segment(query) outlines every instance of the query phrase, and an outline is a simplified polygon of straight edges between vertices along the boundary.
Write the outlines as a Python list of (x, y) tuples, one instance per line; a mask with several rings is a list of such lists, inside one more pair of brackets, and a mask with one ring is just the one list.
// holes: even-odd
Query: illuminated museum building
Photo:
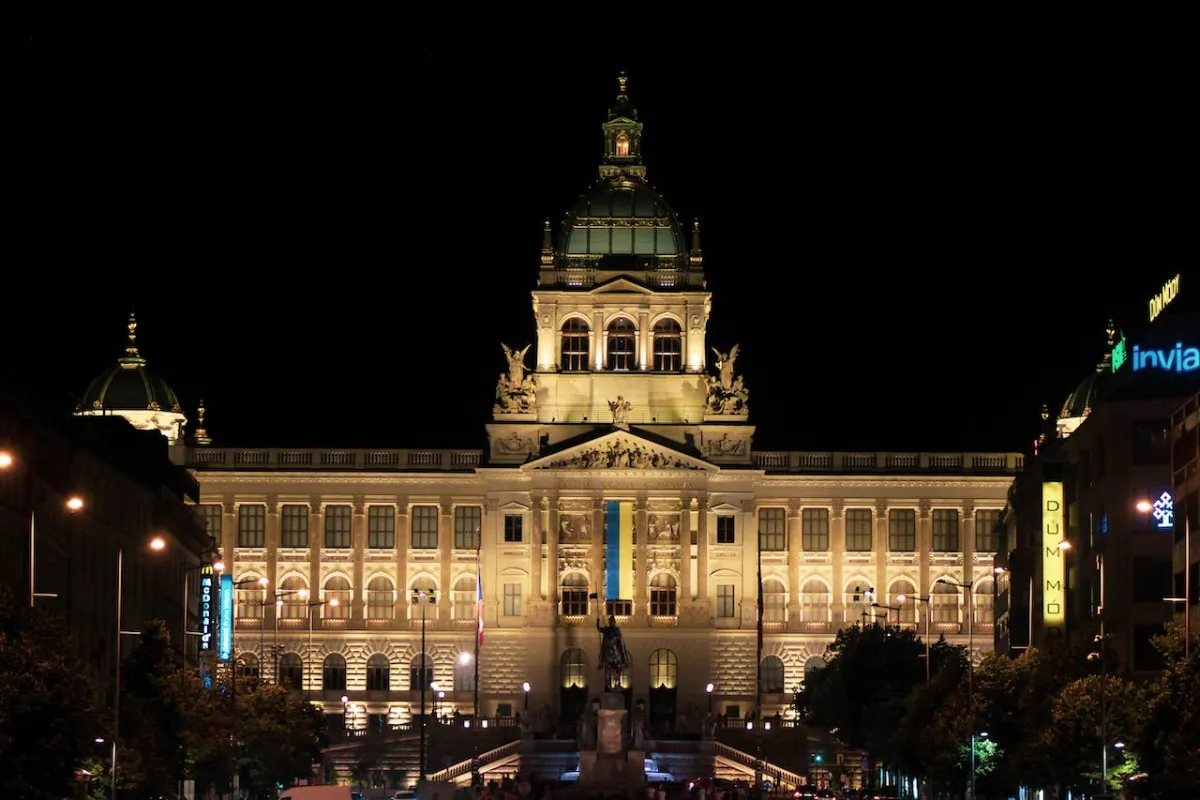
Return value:
[(1102, 614), (1111, 663), (1133, 673), (1157, 670), (1162, 663), (1150, 640), (1182, 605), (1164, 598), (1183, 597), (1182, 568), (1172, 568), (1173, 530), (1182, 542), (1182, 517), (1177, 518), (1172, 484), (1170, 434), (1172, 411), (1200, 386), (1200, 352), (1188, 344), (1200, 330), (1195, 314), (1179, 302), (1144, 323), (1140, 332), (1130, 336), (1108, 325), (1104, 356), (1068, 397), (1056, 419), (1043, 413), (1045, 430), (1036, 446), (1038, 452), (1013, 483), (1004, 520), (1006, 540), (997, 557), (998, 568), (996, 649), (1010, 652), (1057, 637), (1094, 649)]
[[(599, 686), (597, 616), (606, 597), (632, 652), (631, 691), (650, 702), (652, 716), (699, 716), (711, 681), (714, 710), (743, 716), (756, 705), (758, 573), (761, 558), (764, 639), (762, 677), (766, 711), (786, 710), (807, 669), (815, 669), (838, 628), (886, 617), (912, 628), (930, 618), (930, 633), (966, 646), (971, 629), (976, 656), (992, 647), (992, 574), (997, 521), (1023, 457), (1015, 453), (765, 452), (753, 449), (747, 382), (736, 370), (737, 344), (705, 341), (711, 301), (696, 222), (688, 235), (664, 199), (647, 185), (642, 158), (643, 131), (623, 83), (603, 127), (604, 151), (598, 183), (576, 202), (556, 232), (547, 222), (532, 304), (537, 336), (530, 347), (507, 349), (508, 369), (499, 380), (487, 451), (226, 449), (212, 446), (201, 417), (184, 451), (201, 484), (200, 511), (237, 581), (235, 647), (249, 670), (311, 689), (313, 700), (352, 726), (403, 722), (416, 711), (427, 670), (438, 684), (440, 709), (472, 710), (478, 574), (482, 577), (484, 641), (479, 660), (480, 708), (489, 718), (549, 707), (565, 721)], [(612, 559), (611, 502), (632, 504), (633, 548)], [(630, 597), (613, 597), (605, 588), (629, 581)], [(974, 584), (973, 608), (955, 584)], [(626, 571), (612, 584), (609, 569)]]

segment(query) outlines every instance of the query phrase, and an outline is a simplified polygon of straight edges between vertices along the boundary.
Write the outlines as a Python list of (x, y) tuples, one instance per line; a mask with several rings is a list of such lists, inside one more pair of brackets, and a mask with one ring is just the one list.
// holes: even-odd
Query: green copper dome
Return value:
[(126, 348), (126, 354), (91, 383), (81, 399), (77, 411), (128, 411), (143, 410), (181, 413), (181, 408), (176, 395), (169, 385), (156, 374), (149, 370), (136, 345), (136, 320), (131, 313), (128, 328), (129, 343)]
[(623, 256), (658, 261), (660, 268), (683, 268), (688, 250), (678, 218), (660, 195), (640, 181), (622, 180), (603, 180), (579, 198), (569, 212), (560, 232), (558, 256), (570, 266), (593, 266), (603, 269), (608, 256)]

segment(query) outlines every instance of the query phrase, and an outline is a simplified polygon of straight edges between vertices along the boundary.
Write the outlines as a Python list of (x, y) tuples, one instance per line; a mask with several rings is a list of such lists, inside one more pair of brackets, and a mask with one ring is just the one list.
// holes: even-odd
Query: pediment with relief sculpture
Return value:
[(526, 463), (521, 469), (617, 469), (640, 470), (692, 470), (719, 471), (719, 467), (701, 458), (625, 430), (615, 430), (598, 437), (569, 446)]

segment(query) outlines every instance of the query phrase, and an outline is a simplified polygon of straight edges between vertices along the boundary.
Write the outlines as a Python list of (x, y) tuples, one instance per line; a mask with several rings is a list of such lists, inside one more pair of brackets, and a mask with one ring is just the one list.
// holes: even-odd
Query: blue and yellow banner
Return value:
[(633, 502), (608, 501), (606, 505), (606, 517), (605, 532), (607, 580), (606, 585), (606, 600), (633, 600), (633, 534)]

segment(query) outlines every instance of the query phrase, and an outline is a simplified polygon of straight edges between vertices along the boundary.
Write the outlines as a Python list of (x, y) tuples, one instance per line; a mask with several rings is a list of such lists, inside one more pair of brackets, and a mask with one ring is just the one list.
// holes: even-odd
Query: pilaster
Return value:
[[(875, 561), (875, 585), (877, 592), (878, 602), (885, 605), (891, 605), (888, 593), (887, 560), (887, 547), (885, 522), (887, 515), (887, 502), (882, 500), (877, 500), (873, 509), (872, 528), (872, 550)], [(885, 614), (890, 615), (896, 613), (885, 609)]]
[(648, 519), (648, 510), (645, 498), (638, 498), (635, 502), (635, 518), (634, 549), (636, 554), (635, 561), (634, 586), (634, 619), (644, 622), (648, 617), (648, 546), (649, 542)]
[(931, 506), (929, 500), (921, 500), (917, 512), (918, 519), (917, 544), (920, 567), (920, 584), (919, 591), (922, 596), (930, 596), (932, 592), (930, 569), (930, 558), (932, 538)]
[(530, 511), (527, 516), (529, 524), (530, 575), (529, 598), (530, 604), (543, 602), (545, 596), (543, 592), (543, 560), (542, 545), (544, 534), (543, 514), (540, 507), (541, 498), (534, 495), (531, 499)]
[(410, 597), (407, 559), (411, 536), (409, 528), (409, 501), (408, 496), (397, 496), (395, 532), (395, 547), (396, 595), (393, 610), (393, 619), (402, 621), (407, 619), (407, 612)]
[(308, 533), (309, 555), (309, 569), (308, 588), (310, 593), (309, 600), (316, 600), (320, 598), (321, 564), (321, 556), (324, 545), (323, 512), (323, 498), (318, 495), (312, 495), (309, 501), (309, 528)]
[(680, 516), (679, 539), (680, 543), (678, 568), (679, 572), (678, 591), (678, 602), (682, 604), (692, 602), (691, 575), (692, 507), (697, 503), (694, 499), (684, 496)]
[(833, 627), (837, 628), (846, 622), (844, 562), (845, 552), (845, 535), (844, 502), (840, 499), (835, 499), (829, 508), (830, 544), (832, 571)]
[(702, 497), (699, 505), (697, 541), (697, 597), (705, 606), (708, 612), (709, 594), (709, 550), (710, 522), (709, 497)]
[(604, 507), (602, 498), (593, 498), (593, 505), (591, 513), (591, 526), (589, 548), (590, 573), (594, 576), (590, 581), (598, 598), (597, 602), (601, 602), (606, 597), (602, 588), (604, 578), (604, 538), (603, 534), (604, 526)]
[(361, 496), (354, 496), (352, 503), (351, 537), (353, 560), (353, 571), (351, 596), (352, 600), (350, 617), (355, 622), (361, 624), (365, 617), (364, 568), (366, 552), (366, 536), (365, 499)]
[(799, 505), (791, 504), (788, 509), (787, 537), (788, 557), (788, 567), (787, 572), (789, 589), (787, 597), (787, 617), (789, 630), (798, 630), (801, 624), (800, 593), (800, 565), (802, 549), (802, 513)]
[(449, 626), (452, 615), (452, 600), (451, 595), (453, 575), (452, 570), (453, 564), (452, 560), (454, 532), (454, 524), (452, 498), (442, 497), (439, 501), (439, 518), (438, 543), (439, 571), (438, 590), (436, 598), (437, 620), (435, 627), (439, 628)]
[(542, 507), (541, 513), (547, 535), (547, 595), (554, 607), (556, 617), (559, 606), (559, 514), (556, 501), (551, 503), (551, 498), (543, 497), (541, 501)]

